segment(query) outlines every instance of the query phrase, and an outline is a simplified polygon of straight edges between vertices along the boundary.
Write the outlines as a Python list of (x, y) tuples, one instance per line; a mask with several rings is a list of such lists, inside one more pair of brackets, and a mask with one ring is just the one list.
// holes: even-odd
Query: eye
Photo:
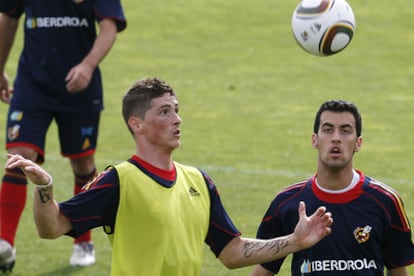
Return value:
[(322, 127), (322, 129), (321, 129), (323, 133), (331, 133), (333, 129), (332, 127)]
[(168, 115), (169, 111), (169, 109), (168, 109), (164, 108), (166, 109), (161, 109), (160, 111), (160, 115)]

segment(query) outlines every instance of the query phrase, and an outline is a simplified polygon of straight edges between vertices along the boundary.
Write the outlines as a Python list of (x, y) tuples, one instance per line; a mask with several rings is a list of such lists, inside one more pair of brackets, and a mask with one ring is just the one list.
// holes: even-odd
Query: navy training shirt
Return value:
[(62, 111), (84, 111), (101, 110), (103, 106), (102, 83), (100, 69), (96, 68), (93, 74), (90, 85), (83, 92), (72, 94), (67, 93), (65, 77), (72, 67), (81, 62), (91, 49), (97, 36), (96, 23), (105, 18), (110, 18), (116, 21), (118, 32), (126, 28), (126, 21), (120, 0), (85, 0), (81, 1), (67, 0), (0, 0), (0, 11), (17, 19), (25, 13), (24, 28), (24, 46), (20, 57), (17, 75), (14, 85), (15, 92), (13, 98), (21, 106), (31, 106), (36, 105)]
[[(357, 171), (360, 177), (359, 181), (355, 187), (349, 191), (337, 194), (328, 193), (318, 188), (314, 178), (287, 187), (277, 194), (263, 218), (257, 233), (258, 238), (268, 239), (291, 233), (294, 229), (298, 220), (298, 214), (297, 210), (300, 201), (305, 201), (308, 214), (312, 214), (319, 206), (326, 206), (328, 212), (331, 212), (334, 220), (332, 227), (332, 233), (312, 247), (293, 254), (291, 266), (291, 275), (359, 275), (363, 276), (372, 275), (384, 275), (384, 267), (391, 268), (409, 265), (414, 262), (414, 246), (412, 242), (410, 225), (401, 199), (397, 192), (388, 186), (364, 175), (361, 171)], [(261, 265), (268, 270), (277, 273), (282, 265), (284, 258)]]

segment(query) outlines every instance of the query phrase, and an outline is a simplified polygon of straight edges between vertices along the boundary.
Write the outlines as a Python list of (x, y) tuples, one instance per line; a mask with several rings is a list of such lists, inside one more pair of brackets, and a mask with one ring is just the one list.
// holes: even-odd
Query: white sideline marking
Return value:
[[(294, 181), (301, 181), (313, 176), (315, 172), (291, 171), (282, 170), (266, 169), (239, 169), (232, 167), (226, 167), (211, 165), (196, 166), (203, 169), (208, 173), (208, 171), (214, 171), (230, 173), (236, 173), (250, 175), (270, 175), (283, 176), (295, 178), (299, 178)], [(391, 186), (399, 184), (412, 185), (414, 184), (414, 180), (400, 179), (391, 179), (383, 177), (374, 177), (375, 180), (379, 181)]]
[[(315, 172), (306, 172), (298, 170), (294, 171), (270, 169), (241, 169), (233, 167), (226, 166), (208, 165), (201, 165), (187, 164), (195, 166), (207, 172), (212, 171), (230, 173), (235, 173), (249, 175), (268, 175), (282, 176), (294, 178), (293, 182), (301, 181), (313, 176)], [(396, 178), (392, 179), (378, 176), (374, 176), (375, 180), (382, 182), (392, 187), (392, 186), (401, 184), (406, 185), (414, 185), (414, 180), (404, 179), (398, 179)], [(104, 167), (110, 164), (117, 164), (125, 160), (114, 160), (106, 159), (98, 158), (100, 159), (95, 161), (100, 164), (104, 163)], [(50, 161), (65, 160), (64, 158), (59, 155), (55, 155), (51, 154), (46, 157), (46, 163), (49, 163)], [(186, 164), (185, 161), (181, 163)], [(97, 171), (100, 171), (99, 167)]]

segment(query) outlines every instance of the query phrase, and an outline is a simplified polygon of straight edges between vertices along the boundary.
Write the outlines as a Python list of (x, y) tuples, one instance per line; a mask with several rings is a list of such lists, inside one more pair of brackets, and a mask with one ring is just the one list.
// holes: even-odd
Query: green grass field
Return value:
[[(316, 168), (316, 151), (312, 149), (310, 143), (314, 114), (323, 101), (333, 98), (347, 99), (356, 103), (362, 112), (364, 144), (361, 152), (355, 156), (355, 167), (397, 189), (403, 198), (410, 221), (414, 221), (413, 181), (414, 139), (412, 134), (414, 67), (412, 63), (412, 48), (414, 37), (411, 10), (405, 1), (350, 1), (357, 19), (357, 30), (353, 40), (346, 50), (335, 56), (322, 58), (309, 55), (296, 45), (290, 30), (290, 18), (298, 1), (242, 1), (230, 0), (194, 1), (174, 0), (167, 2), (123, 0), (129, 27), (119, 37), (113, 50), (102, 65), (104, 77), (106, 109), (103, 114), (97, 157), (98, 170), (126, 159), (134, 152), (134, 144), (120, 116), (120, 98), (135, 80), (148, 76), (156, 76), (164, 79), (175, 88), (179, 98), (183, 133), (182, 146), (175, 154), (176, 160), (206, 169), (217, 185), (225, 205), (233, 220), (245, 236), (254, 236), (260, 219), (274, 195), (284, 186), (311, 176)], [(38, 239), (31, 211), (33, 187), (29, 185), (29, 194), (26, 208), (20, 224), (16, 242), (17, 260), (13, 275), (109, 275), (111, 250), (102, 229), (94, 229), (93, 236), (97, 252), (97, 265), (82, 269), (69, 267), (69, 259), (72, 248), (72, 239), (65, 237), (53, 241)], [(66, 200), (72, 193), (72, 179), (68, 161), (60, 157), (55, 126), (53, 124), (48, 135), (45, 167), (54, 174), (56, 200)], [(247, 275), (252, 268), (229, 271), (223, 267), (206, 246), (202, 275)], [(7, 67), (10, 78), (14, 78), (21, 37), (21, 32)], [(7, 106), (0, 103), (0, 126), (4, 129)], [(280, 275), (290, 275), (288, 261)], [(3, 150), (0, 161), (4, 163), (7, 153)], [(4, 144), (4, 133), (0, 138), (0, 144)], [(414, 274), (414, 265), (408, 272)]]

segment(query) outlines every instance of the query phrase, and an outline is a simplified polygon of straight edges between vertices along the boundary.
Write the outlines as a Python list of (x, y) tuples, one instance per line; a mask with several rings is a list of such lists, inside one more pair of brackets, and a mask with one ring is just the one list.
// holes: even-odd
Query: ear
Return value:
[(142, 131), (143, 129), (143, 122), (141, 118), (133, 116), (130, 116), (128, 120), (128, 125), (132, 131), (134, 133), (138, 133)]
[(316, 149), (318, 148), (318, 141), (317, 134), (313, 133), (312, 136), (311, 140), (312, 146), (315, 150)]
[(361, 148), (363, 140), (362, 136), (358, 136), (360, 137), (357, 137), (357, 140), (355, 146), (354, 152), (359, 152)]

